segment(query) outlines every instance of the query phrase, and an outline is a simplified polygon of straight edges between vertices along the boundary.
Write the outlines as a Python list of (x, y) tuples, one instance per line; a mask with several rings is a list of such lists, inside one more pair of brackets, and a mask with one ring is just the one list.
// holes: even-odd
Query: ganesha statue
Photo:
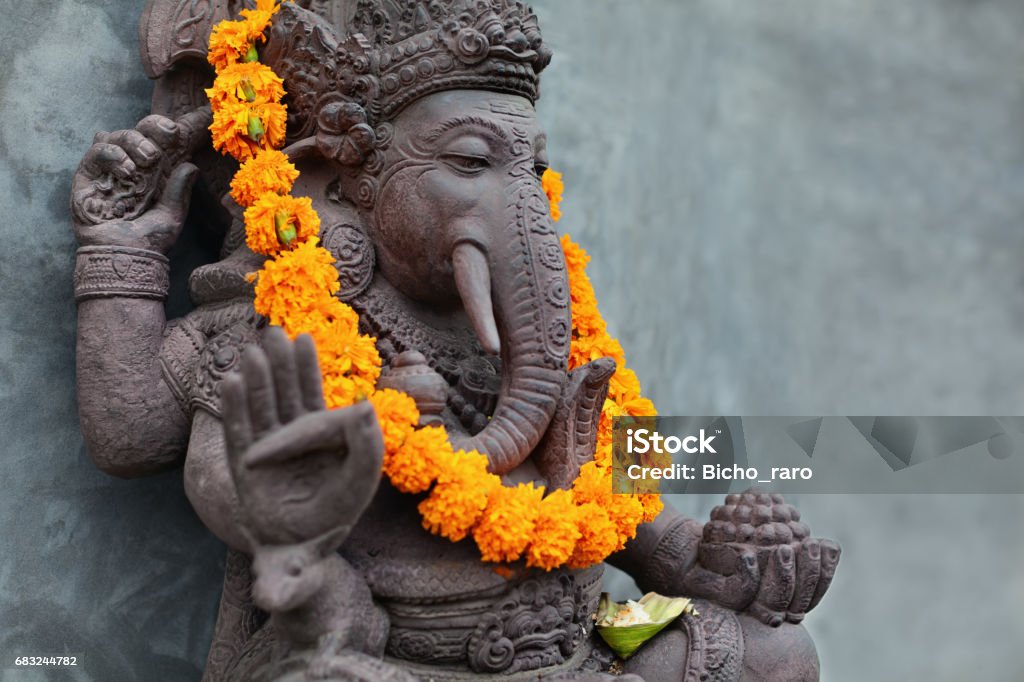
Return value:
[[(839, 562), (839, 545), (814, 536), (782, 497), (753, 492), (729, 496), (707, 525), (649, 504), (604, 554), (584, 556), (588, 516), (609, 516), (573, 486), (595, 467), (621, 357), (574, 357), (579, 303), (542, 179), (548, 168), (546, 140), (536, 115), (540, 75), (552, 58), (532, 10), (519, 0), (259, 0), (149, 0), (140, 31), (144, 66), (155, 82), (152, 113), (133, 129), (98, 134), (75, 175), (71, 214), (79, 243), (74, 282), (78, 304), (77, 381), (82, 431), (94, 462), (107, 473), (131, 478), (183, 466), (185, 490), (198, 517), (229, 547), (224, 585), (204, 680), (610, 679), (614, 675), (653, 681), (818, 680), (816, 649), (800, 621), (824, 597)], [(630, 574), (642, 590), (692, 598), (697, 606), (623, 662), (594, 633), (605, 560)], [(331, 263), (324, 324), (305, 333), (264, 299), (274, 263), (308, 248), (312, 263)], [(166, 319), (171, 251), (187, 218), (220, 247), (219, 260), (193, 269), (187, 281), (194, 309), (180, 319)], [(214, 146), (248, 165), (272, 149), (288, 161), (265, 172), (287, 175), (285, 192), (304, 197), (303, 212), (271, 211), (263, 237), (252, 233), (260, 203), (243, 186), (239, 164)], [(546, 542), (540, 516), (563, 531), (568, 545), (527, 554), (515, 531), (528, 519), (538, 548)], [(479, 519), (511, 490), (531, 502), (454, 532), (457, 504)], [(411, 433), (423, 442), (402, 465), (426, 477), (384, 475)], [(297, 310), (313, 298), (288, 276), (279, 276), (277, 294)], [(407, 401), (405, 435), (398, 437), (384, 408), (383, 396)], [(444, 474), (443, 457), (474, 467), (474, 486)], [(238, 63), (254, 74), (217, 90), (216, 74)], [(225, 93), (242, 103), (228, 116), (219, 97)], [(331, 335), (350, 319), (352, 343)], [(261, 87), (272, 91), (267, 109), (256, 111)], [(211, 34), (233, 49), (214, 57)], [(376, 368), (356, 381), (354, 366)]]

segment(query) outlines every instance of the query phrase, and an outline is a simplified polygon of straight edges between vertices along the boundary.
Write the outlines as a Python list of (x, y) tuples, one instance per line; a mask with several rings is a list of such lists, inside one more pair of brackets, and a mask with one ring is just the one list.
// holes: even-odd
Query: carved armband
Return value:
[(134, 248), (113, 246), (91, 246), (78, 249), (74, 276), (75, 298), (77, 302), (97, 298), (110, 298), (117, 297), (165, 300), (169, 289), (169, 261), (165, 256), (157, 252)]
[(647, 560), (645, 569), (637, 581), (642, 589), (670, 593), (676, 588), (680, 577), (689, 567), (689, 563), (696, 559), (697, 549), (701, 535), (701, 525), (692, 519), (680, 516), (660, 537), (654, 550)]

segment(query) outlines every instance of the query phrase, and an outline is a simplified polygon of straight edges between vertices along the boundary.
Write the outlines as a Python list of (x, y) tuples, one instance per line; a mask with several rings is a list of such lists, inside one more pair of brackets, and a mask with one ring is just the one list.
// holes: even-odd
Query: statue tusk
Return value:
[(499, 355), (501, 346), (491, 296), (491, 277), (486, 254), (475, 244), (463, 240), (455, 246), (452, 256), (456, 285), (473, 328), (484, 350), (490, 354)]

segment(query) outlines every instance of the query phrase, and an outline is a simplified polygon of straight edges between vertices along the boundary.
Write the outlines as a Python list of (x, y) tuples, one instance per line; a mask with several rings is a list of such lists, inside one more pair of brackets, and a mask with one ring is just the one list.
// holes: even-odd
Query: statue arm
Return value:
[[(162, 300), (113, 295), (80, 299), (77, 346), (77, 382), (80, 420), (88, 451), (98, 467), (110, 474), (125, 477), (134, 477), (156, 472), (180, 462), (188, 441), (189, 427), (187, 415), (162, 374), (159, 358), (164, 338), (165, 320)], [(166, 271), (166, 263), (156, 259), (157, 254), (127, 254), (102, 250), (79, 254), (79, 272), (103, 260), (113, 269), (118, 258), (132, 261), (129, 277), (134, 270)]]
[(628, 542), (623, 550), (609, 558), (608, 563), (629, 574), (643, 591), (653, 591), (668, 595), (679, 590), (679, 577), (696, 563), (703, 525), (693, 519), (684, 516), (667, 504), (664, 510), (653, 522), (638, 526), (636, 537)]
[(176, 121), (156, 115), (143, 119), (134, 129), (97, 134), (73, 178), (71, 207), (74, 231), (79, 244), (74, 280), (78, 305), (77, 380), (81, 424), (88, 450), (99, 468), (117, 476), (132, 477), (156, 472), (179, 462), (186, 449), (189, 427), (187, 415), (164, 376), (159, 359), (167, 328), (163, 304), (169, 285), (169, 264), (166, 255), (178, 238), (187, 212), (197, 168), (185, 160), (207, 135), (209, 109), (195, 111)]

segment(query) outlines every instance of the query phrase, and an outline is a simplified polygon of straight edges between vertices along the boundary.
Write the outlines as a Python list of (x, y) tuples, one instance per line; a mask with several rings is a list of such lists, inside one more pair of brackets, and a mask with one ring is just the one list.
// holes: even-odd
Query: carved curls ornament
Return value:
[(339, 102), (329, 103), (320, 110), (318, 117), (318, 127), (316, 138), (318, 148), (324, 156), (344, 166), (358, 167), (364, 163), (377, 146), (376, 134), (373, 128), (368, 125), (366, 112), (361, 106), (353, 102)]
[(366, 290), (372, 280), (375, 263), (375, 255), (371, 242), (361, 229), (352, 225), (341, 224), (330, 226), (321, 230), (322, 245), (331, 253), (335, 260), (335, 266), (339, 274), (340, 292), (336, 295), (343, 301), (349, 301)]

